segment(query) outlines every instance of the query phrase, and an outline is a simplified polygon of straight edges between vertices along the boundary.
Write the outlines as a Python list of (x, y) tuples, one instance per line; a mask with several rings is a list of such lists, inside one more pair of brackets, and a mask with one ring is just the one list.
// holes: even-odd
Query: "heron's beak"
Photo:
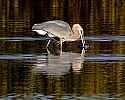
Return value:
[(83, 47), (84, 47), (85, 42), (84, 38), (83, 34), (84, 36), (84, 32), (83, 29), (80, 29), (79, 32), (80, 37), (82, 41)]
[(82, 40), (84, 33), (83, 29), (81, 29), (77, 32), (79, 32), (79, 36), (80, 36)]
[(84, 33), (83, 29), (80, 29), (79, 31), (79, 35), (83, 35)]

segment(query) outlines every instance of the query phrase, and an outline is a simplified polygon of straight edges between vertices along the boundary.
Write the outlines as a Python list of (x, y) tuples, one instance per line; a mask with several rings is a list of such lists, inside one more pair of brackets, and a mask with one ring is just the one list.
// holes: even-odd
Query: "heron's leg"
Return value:
[(50, 52), (48, 48), (47, 49), (47, 53), (50, 54)]
[(61, 55), (62, 53), (62, 39), (60, 37), (60, 43)]
[(49, 39), (48, 44), (47, 42), (46, 49), (48, 47), (51, 41), (51, 39)]

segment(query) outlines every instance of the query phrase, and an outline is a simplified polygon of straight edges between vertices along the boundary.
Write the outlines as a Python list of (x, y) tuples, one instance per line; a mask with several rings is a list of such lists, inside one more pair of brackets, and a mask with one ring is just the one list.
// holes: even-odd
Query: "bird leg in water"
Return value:
[(49, 39), (48, 44), (47, 42), (46, 49), (48, 47), (51, 41), (51, 39)]
[(62, 44), (63, 40), (64, 39), (60, 38), (60, 46), (61, 52), (60, 52), (62, 55)]
[(47, 34), (44, 35), (49, 38), (49, 40), (46, 46), (46, 49), (48, 47), (51, 41), (52, 40), (57, 41), (57, 40), (51, 37), (50, 38), (48, 34), (50, 32), (47, 32)]

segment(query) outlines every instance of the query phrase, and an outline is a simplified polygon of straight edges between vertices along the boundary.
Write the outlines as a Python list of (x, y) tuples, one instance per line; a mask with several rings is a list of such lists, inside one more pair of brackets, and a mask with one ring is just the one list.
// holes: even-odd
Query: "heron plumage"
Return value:
[[(53, 38), (53, 36), (61, 38), (63, 38), (65, 41), (68, 40), (69, 36), (70, 32), (71, 34), (71, 29), (68, 23), (67, 23), (63, 21), (57, 20), (53, 20), (55, 21), (49, 21), (41, 23), (35, 24), (33, 25), (32, 30), (42, 30), (48, 32), (48, 34), (51, 38), (51, 35)], [(38, 33), (40, 34), (39, 31)]]
[[(75, 41), (81, 37), (82, 43), (84, 47), (84, 39), (82, 35), (84, 34), (83, 28), (78, 24), (74, 24), (72, 28), (72, 30), (70, 26), (67, 22), (66, 22), (59, 20), (52, 20), (54, 21), (49, 21), (41, 23), (35, 24), (33, 25), (32, 30), (37, 32), (38, 34), (45, 35), (47, 34), (50, 38), (52, 37), (56, 37), (60, 38), (60, 42), (61, 48), (62, 50), (62, 42), (67, 41)], [(47, 46), (49, 45), (48, 43)]]

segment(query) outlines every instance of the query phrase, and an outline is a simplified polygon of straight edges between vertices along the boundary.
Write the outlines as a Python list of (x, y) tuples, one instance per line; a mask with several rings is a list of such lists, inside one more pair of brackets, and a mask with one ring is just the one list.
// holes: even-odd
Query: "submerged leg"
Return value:
[(60, 52), (62, 55), (62, 39), (60, 37), (60, 46), (61, 52)]
[(46, 46), (46, 49), (49, 45), (51, 40), (49, 40)]

